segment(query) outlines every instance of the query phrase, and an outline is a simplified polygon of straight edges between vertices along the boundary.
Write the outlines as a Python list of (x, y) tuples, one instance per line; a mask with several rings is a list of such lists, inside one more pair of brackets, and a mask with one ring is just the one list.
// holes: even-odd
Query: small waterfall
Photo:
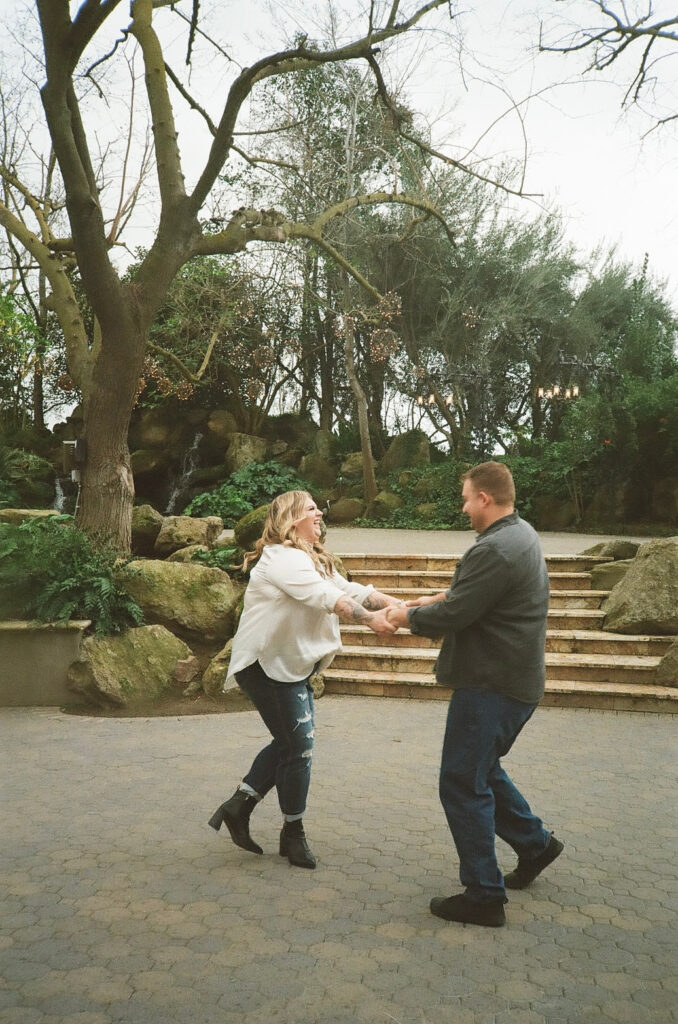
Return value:
[(60, 513), (64, 512), (65, 502), (65, 494), (60, 479), (57, 474), (55, 477), (55, 497), (52, 508)]
[(198, 463), (198, 448), (203, 436), (199, 431), (195, 436), (191, 445), (184, 454), (182, 461), (181, 472), (173, 482), (171, 487), (167, 505), (164, 515), (173, 515), (179, 503), (179, 499), (188, 489), (190, 481)]

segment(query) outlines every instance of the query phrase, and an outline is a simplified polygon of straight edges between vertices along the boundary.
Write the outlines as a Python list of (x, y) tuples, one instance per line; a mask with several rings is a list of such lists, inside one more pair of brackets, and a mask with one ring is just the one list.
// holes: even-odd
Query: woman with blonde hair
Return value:
[(275, 498), (270, 505), (262, 537), (244, 559), (245, 568), (256, 559), (245, 594), (243, 611), (233, 642), (229, 673), (253, 702), (273, 740), (259, 752), (233, 796), (219, 807), (208, 823), (217, 831), (225, 823), (236, 846), (261, 855), (264, 850), (250, 837), (249, 818), (256, 805), (275, 785), (283, 820), (279, 851), (292, 865), (312, 869), (317, 864), (306, 839), (302, 821), (309, 789), (314, 736), (314, 707), (310, 676), (328, 666), (341, 647), (339, 621), (363, 624), (378, 633), (396, 631), (384, 615), (387, 605), (402, 603), (367, 586), (349, 582), (334, 570), (333, 560), (320, 541), (322, 513), (306, 491), (289, 491)]

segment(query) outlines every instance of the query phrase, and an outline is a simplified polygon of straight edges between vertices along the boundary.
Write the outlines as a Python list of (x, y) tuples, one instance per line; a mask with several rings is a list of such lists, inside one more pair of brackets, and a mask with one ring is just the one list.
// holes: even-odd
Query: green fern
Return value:
[(18, 527), (0, 524), (0, 616), (12, 618), (34, 618), (40, 621), (67, 621), (71, 619), (90, 619), (96, 635), (122, 632), (131, 626), (143, 624), (143, 612), (118, 580), (119, 566), (115, 552), (96, 548), (85, 534), (75, 528), (70, 516), (56, 516), (32, 520)]

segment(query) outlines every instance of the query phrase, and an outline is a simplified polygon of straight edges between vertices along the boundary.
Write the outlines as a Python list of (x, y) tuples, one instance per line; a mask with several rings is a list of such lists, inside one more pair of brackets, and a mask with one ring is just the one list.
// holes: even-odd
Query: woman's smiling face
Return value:
[(297, 535), (300, 539), (312, 545), (319, 540), (321, 535), (321, 526), (323, 514), (314, 501), (310, 497), (306, 504), (302, 518), (295, 523)]

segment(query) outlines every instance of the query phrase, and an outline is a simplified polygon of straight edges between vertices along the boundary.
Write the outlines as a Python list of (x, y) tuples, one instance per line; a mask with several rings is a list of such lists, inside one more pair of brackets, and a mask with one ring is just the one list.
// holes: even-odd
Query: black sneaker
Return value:
[(430, 903), (430, 909), (432, 914), (445, 920), (489, 927), (502, 927), (506, 922), (504, 907), (505, 899), (486, 901), (475, 901), (470, 899), (463, 893), (446, 898), (434, 897)]
[(565, 845), (551, 834), (548, 844), (543, 852), (535, 858), (531, 859), (519, 858), (516, 868), (504, 877), (505, 887), (512, 889), (522, 889), (529, 885), (536, 877), (560, 855)]

